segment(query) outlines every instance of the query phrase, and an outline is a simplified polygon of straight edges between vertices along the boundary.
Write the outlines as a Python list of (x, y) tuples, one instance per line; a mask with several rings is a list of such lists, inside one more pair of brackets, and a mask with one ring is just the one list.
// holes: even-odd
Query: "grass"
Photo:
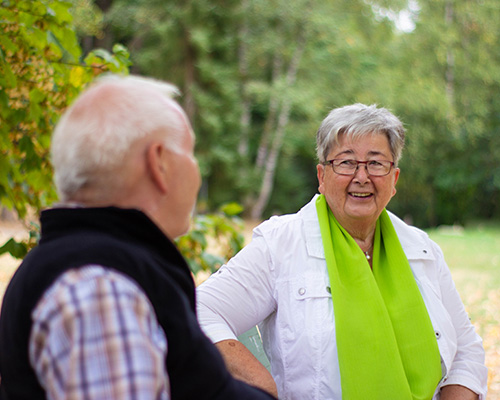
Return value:
[(488, 386), (489, 390), (487, 400), (500, 400), (500, 223), (486, 223), (481, 224), (475, 223), (463, 229), (459, 227), (444, 227), (428, 230), (430, 237), (440, 245), (450, 269), (456, 285), (471, 319), (477, 331), (482, 337), (486, 353), (486, 364), (489, 369)]

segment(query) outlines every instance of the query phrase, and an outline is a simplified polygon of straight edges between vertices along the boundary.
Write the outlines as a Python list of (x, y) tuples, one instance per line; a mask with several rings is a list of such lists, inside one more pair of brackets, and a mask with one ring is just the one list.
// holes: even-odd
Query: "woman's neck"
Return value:
[(353, 229), (345, 228), (365, 254), (370, 254), (371, 256), (372, 251), (375, 232), (375, 226), (366, 227), (362, 227), (358, 226), (357, 229)]
[(362, 240), (355, 238), (354, 239), (355, 241), (364, 253), (370, 255), (372, 254), (373, 246), (373, 236), (370, 236), (372, 237), (368, 239)]

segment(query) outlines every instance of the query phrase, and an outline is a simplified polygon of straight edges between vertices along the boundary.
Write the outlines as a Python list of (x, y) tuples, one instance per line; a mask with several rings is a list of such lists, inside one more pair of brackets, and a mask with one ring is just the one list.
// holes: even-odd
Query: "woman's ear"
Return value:
[(168, 171), (169, 173), (168, 156), (167, 151), (163, 144), (159, 142), (154, 142), (149, 146), (147, 150), (146, 157), (147, 168), (149, 172), (151, 179), (153, 183), (161, 193), (166, 194), (168, 191)]
[(318, 191), (323, 194), (323, 193), (324, 185), (323, 187), (324, 179), (325, 169), (324, 165), (320, 164), (317, 164), (317, 171), (318, 187)]
[(396, 168), (394, 172), (395, 172), (394, 175), (393, 192), (392, 196), (394, 196), (396, 193), (397, 192), (396, 185), (398, 181), (400, 173), (400, 169), (398, 168)]

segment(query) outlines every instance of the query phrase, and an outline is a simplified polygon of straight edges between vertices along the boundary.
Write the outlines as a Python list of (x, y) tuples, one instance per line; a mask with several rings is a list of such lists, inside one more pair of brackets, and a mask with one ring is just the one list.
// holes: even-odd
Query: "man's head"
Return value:
[(60, 119), (52, 138), (52, 158), (56, 186), (62, 202), (75, 202), (87, 206), (112, 206), (141, 209), (153, 219), (171, 239), (184, 233), (189, 225), (189, 215), (194, 206), (200, 183), (199, 169), (193, 155), (194, 136), (189, 122), (181, 107), (171, 98), (179, 92), (173, 85), (149, 79), (131, 76), (125, 77), (109, 76), (100, 79), (80, 96)]

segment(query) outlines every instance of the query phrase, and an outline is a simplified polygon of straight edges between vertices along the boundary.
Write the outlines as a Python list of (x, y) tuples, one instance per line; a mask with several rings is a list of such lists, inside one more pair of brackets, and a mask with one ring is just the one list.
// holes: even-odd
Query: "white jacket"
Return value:
[[(274, 217), (255, 228), (251, 244), (247, 246), (197, 289), (198, 317), (203, 329), (213, 342), (234, 338), (259, 323), (265, 351), (271, 363), (272, 374), (276, 382), (280, 399), (342, 400), (335, 334), (335, 327), (329, 280), (314, 198), (296, 214)], [(422, 231), (405, 223), (389, 213), (426, 305), (437, 337), (442, 363), (443, 376), (433, 399), (439, 399), (439, 390), (443, 385), (458, 384), (467, 387), (480, 395), (480, 400), (486, 399), (487, 372), (481, 338), (476, 334), (457, 292), (440, 248)], [(393, 399), (398, 400), (396, 392)]]

